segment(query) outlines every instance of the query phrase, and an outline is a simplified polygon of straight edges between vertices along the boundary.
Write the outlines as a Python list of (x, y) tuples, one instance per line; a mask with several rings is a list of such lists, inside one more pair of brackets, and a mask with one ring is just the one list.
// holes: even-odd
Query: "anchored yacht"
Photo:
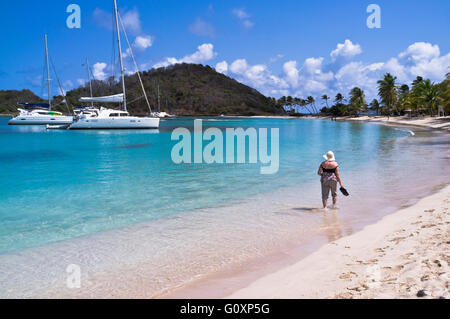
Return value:
[(109, 109), (101, 107), (102, 108), (88, 109), (80, 113), (75, 121), (69, 128), (73, 130), (88, 129), (157, 129), (159, 126), (160, 119), (151, 117), (140, 117), (130, 116), (128, 112), (119, 110)]
[[(86, 129), (155, 129), (159, 128), (160, 118), (156, 117), (144, 117), (130, 116), (127, 110), (127, 105), (125, 81), (125, 72), (122, 58), (121, 37), (119, 20), (128, 45), (130, 54), (133, 60), (136, 69), (136, 73), (138, 78), (151, 115), (152, 112), (134, 56), (132, 50), (125, 28), (117, 7), (117, 1), (114, 0), (114, 11), (116, 26), (118, 47), (121, 75), (122, 93), (117, 95), (98, 97), (82, 97), (79, 102), (90, 102), (92, 106), (78, 112), (77, 111), (74, 123), (69, 126), (69, 129), (75, 130)], [(93, 102), (102, 103), (118, 103), (122, 105), (124, 109), (118, 110), (103, 107), (97, 108), (93, 107)]]
[[(73, 122), (73, 116), (65, 116), (60, 112), (52, 111), (51, 97), (50, 78), (50, 73), (49, 58), (47, 42), (47, 34), (44, 35), (45, 44), (46, 62), (46, 66), (48, 90), (48, 103), (18, 103), (23, 108), (18, 108), (19, 115), (15, 117), (8, 122), (9, 125), (67, 125)], [(56, 74), (53, 63), (52, 64), (53, 68)]]
[(50, 111), (47, 104), (47, 110), (45, 107), (46, 104), (27, 104), (23, 103), (20, 105), (31, 107), (31, 109), (24, 109), (20, 108), (17, 110), (21, 113), (12, 119), (7, 123), (10, 125), (45, 125), (49, 124), (54, 125), (67, 125), (73, 122), (73, 116), (65, 116), (60, 112)]

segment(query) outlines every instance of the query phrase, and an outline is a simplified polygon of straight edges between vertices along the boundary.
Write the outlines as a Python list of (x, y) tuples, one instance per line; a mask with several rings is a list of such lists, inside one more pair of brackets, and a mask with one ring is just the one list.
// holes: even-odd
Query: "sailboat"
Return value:
[[(158, 106), (158, 110), (150, 114), (154, 117), (163, 118), (174, 117), (174, 116), (169, 114), (166, 112), (162, 112), (161, 109), (161, 104), (160, 100), (161, 96), (160, 91), (160, 87), (158, 83), (157, 88), (157, 94)], [(167, 103), (167, 98), (166, 101)]]
[(114, 0), (114, 11), (117, 34), (118, 49), (121, 72), (122, 93), (110, 96), (96, 97), (84, 97), (80, 98), (80, 102), (101, 103), (119, 103), (123, 105), (123, 109), (119, 110), (111, 109), (104, 107), (97, 108), (91, 107), (84, 110), (76, 118), (73, 124), (69, 125), (69, 129), (75, 130), (94, 129), (159, 129), (160, 119), (155, 117), (144, 117), (130, 116), (127, 110), (127, 103), (125, 81), (125, 72), (123, 62), (119, 21), (120, 20), (125, 37), (127, 41), (136, 70), (137, 75), (140, 83), (148, 106), (151, 114), (151, 109), (135, 59), (132, 50), (127, 34), (117, 8), (117, 1)]
[(47, 78), (48, 92), (48, 103), (17, 103), (22, 107), (18, 109), (19, 115), (15, 117), (8, 122), (9, 125), (49, 125), (47, 124), (56, 125), (67, 125), (73, 122), (73, 116), (65, 116), (60, 112), (52, 111), (51, 96), (50, 75), (49, 58), (47, 40), (47, 33), (44, 36), (45, 45), (46, 65)]

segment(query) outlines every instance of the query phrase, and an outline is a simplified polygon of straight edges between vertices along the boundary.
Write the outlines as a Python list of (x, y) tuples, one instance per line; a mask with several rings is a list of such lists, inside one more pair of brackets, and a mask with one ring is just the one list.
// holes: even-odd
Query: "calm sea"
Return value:
[[(261, 164), (174, 164), (170, 153), (176, 142), (171, 140), (172, 130), (181, 126), (193, 130), (193, 118), (185, 118), (162, 121), (159, 131), (47, 131), (41, 127), (19, 127), (7, 125), (8, 118), (0, 118), (0, 288), (0, 296), (32, 296), (37, 293), (44, 294), (65, 284), (67, 264), (79, 264), (87, 281), (85, 292), (105, 291), (140, 286), (128, 277), (131, 271), (148, 282), (145, 294), (149, 296), (236, 263), (274, 251), (287, 242), (307, 245), (312, 238), (330, 241), (351, 233), (404, 205), (408, 205), (449, 180), (449, 162), (446, 156), (449, 145), (448, 134), (422, 129), (400, 128), (371, 124), (300, 119), (220, 118), (203, 119), (203, 127), (232, 128), (280, 128), (280, 171), (273, 175), (260, 175)], [(321, 203), (317, 169), (328, 149), (335, 152), (344, 182), (352, 196), (341, 199), (340, 210), (327, 217), (319, 210)], [(118, 278), (115, 284), (105, 284), (104, 278), (113, 274)]]

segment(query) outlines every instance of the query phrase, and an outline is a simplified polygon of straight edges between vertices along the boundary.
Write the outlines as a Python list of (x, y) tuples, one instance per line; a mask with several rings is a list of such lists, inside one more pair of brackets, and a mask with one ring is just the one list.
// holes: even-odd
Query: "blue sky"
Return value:
[[(346, 96), (352, 87), (357, 85), (365, 89), (368, 100), (376, 96), (376, 82), (383, 73), (390, 72), (397, 76), (400, 82), (407, 83), (419, 75), (441, 82), (450, 64), (450, 18), (450, 0), (344, 1), (329, 0), (315, 1), (290, 0), (286, 1), (233, 1), (119, 0), (119, 8), (131, 40), (140, 67), (145, 70), (155, 66), (163, 66), (181, 62), (187, 62), (207, 64), (226, 74), (271, 96), (292, 95), (300, 96), (342, 93)], [(101, 79), (111, 74), (112, 40), (111, 22), (112, 0), (91, 1), (80, 0), (30, 1), (17, 0), (3, 5), (0, 15), (2, 47), (0, 54), (0, 89), (17, 89), (28, 88), (45, 98), (41, 85), (44, 58), (43, 34), (48, 32), (50, 52), (65, 91), (71, 89), (86, 81), (87, 75), (82, 65), (87, 57), (97, 78)], [(367, 6), (373, 2), (381, 7), (381, 29), (369, 29), (366, 24)], [(68, 29), (66, 8), (71, 2), (81, 6), (81, 29)], [(125, 61), (129, 72), (134, 70), (129, 56)], [(53, 81), (52, 93), (57, 95), (56, 81)]]

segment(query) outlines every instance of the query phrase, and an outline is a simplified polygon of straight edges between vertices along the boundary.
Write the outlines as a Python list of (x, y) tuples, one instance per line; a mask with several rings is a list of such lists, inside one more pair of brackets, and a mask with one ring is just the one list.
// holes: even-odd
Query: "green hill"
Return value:
[[(166, 68), (154, 69), (140, 73), (151, 105), (153, 110), (157, 110), (158, 102), (158, 84), (160, 89), (160, 102), (161, 110), (180, 116), (201, 115), (242, 115), (246, 116), (255, 115), (273, 115), (284, 114), (284, 110), (278, 105), (274, 99), (268, 98), (257, 91), (222, 74), (207, 66), (191, 64), (178, 64)], [(127, 97), (129, 113), (136, 115), (144, 115), (149, 113), (143, 94), (136, 75), (126, 76)], [(5, 114), (15, 113), (17, 109), (17, 102), (45, 102), (29, 90), (11, 91), (0, 91), (0, 113)], [(92, 80), (93, 96), (103, 96), (116, 94), (121, 92), (121, 84), (110, 79), (105, 81)], [(67, 92), (67, 101), (70, 106), (83, 106), (78, 98), (90, 96), (89, 84)], [(53, 103), (53, 109), (67, 113), (67, 108), (61, 96), (55, 96)], [(111, 104), (106, 107), (117, 108), (118, 104)]]
[[(275, 104), (275, 100), (266, 97), (257, 91), (230, 78), (217, 72), (209, 66), (190, 64), (178, 64), (166, 68), (154, 69), (141, 73), (143, 82), (151, 105), (153, 110), (157, 109), (158, 101), (157, 88), (159, 84), (161, 111), (166, 111), (176, 115), (256, 115), (283, 114), (284, 110)], [(132, 114), (144, 115), (148, 113), (148, 108), (136, 75), (126, 77), (128, 109)], [(101, 96), (120, 93), (120, 83), (108, 81), (93, 81), (93, 96)], [(84, 86), (66, 93), (69, 105), (81, 105), (78, 101), (80, 96), (89, 96), (89, 86)]]
[(46, 102), (32, 92), (31, 90), (25, 89), (21, 91), (15, 90), (0, 90), (0, 114), (11, 114), (17, 112), (17, 102), (40, 103), (44, 103)]

